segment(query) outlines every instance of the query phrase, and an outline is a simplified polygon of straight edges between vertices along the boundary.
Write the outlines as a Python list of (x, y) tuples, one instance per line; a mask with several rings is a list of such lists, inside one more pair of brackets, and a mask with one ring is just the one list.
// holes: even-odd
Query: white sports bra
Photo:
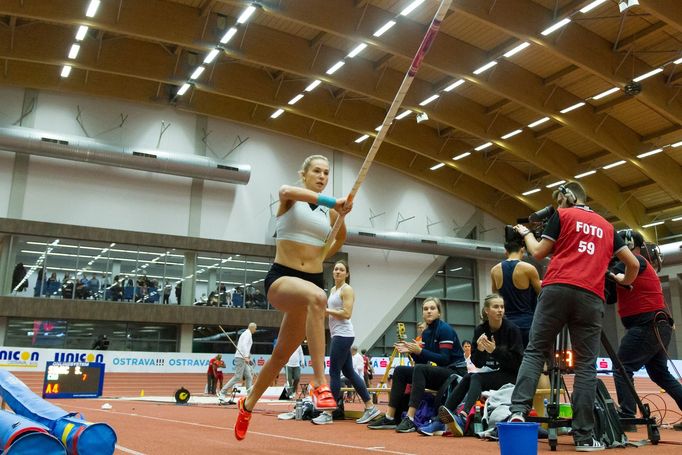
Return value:
[(331, 230), (329, 211), (328, 207), (318, 206), (313, 210), (307, 202), (294, 201), (291, 207), (283, 214), (276, 218), (276, 240), (289, 240), (305, 244), (316, 246), (323, 246), (328, 235)]

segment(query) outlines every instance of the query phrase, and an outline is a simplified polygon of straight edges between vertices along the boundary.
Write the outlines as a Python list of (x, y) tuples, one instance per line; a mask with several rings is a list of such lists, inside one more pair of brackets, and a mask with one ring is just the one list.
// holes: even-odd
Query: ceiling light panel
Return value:
[(544, 36), (547, 36), (571, 22), (571, 18), (565, 18), (545, 29), (540, 33)]

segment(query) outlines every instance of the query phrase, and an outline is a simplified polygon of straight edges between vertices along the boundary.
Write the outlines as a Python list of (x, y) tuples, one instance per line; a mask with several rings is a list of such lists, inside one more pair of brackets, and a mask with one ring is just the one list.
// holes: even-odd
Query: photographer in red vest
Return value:
[(585, 190), (578, 182), (567, 182), (553, 193), (558, 208), (548, 221), (539, 242), (529, 229), (520, 224), (513, 228), (523, 237), (528, 252), (538, 261), (552, 254), (551, 259), (542, 283), (542, 290), (538, 298), (529, 336), (529, 340), (517, 378), (512, 398), (510, 422), (523, 421), (530, 410), (547, 352), (553, 347), (557, 334), (567, 325), (575, 357), (575, 378), (572, 397), (573, 412), (572, 427), (576, 452), (604, 450), (604, 444), (594, 438), (594, 421), (593, 408), (596, 392), (596, 359), (599, 351), (604, 305), (605, 276), (611, 257), (615, 254), (625, 265), (625, 272), (619, 280), (624, 285), (630, 284), (636, 277), (638, 262), (615, 231), (612, 225), (585, 205), (587, 197)]
[[(643, 236), (638, 232), (629, 229), (618, 232), (639, 262), (638, 274), (630, 289), (620, 286), (616, 288), (618, 314), (626, 331), (618, 349), (618, 356), (621, 360), (628, 376), (631, 381), (633, 373), (644, 367), (652, 381), (668, 393), (677, 403), (678, 408), (682, 410), (682, 386), (668, 370), (668, 356), (666, 351), (672, 336), (673, 322), (664, 300), (661, 284), (656, 272), (649, 261), (641, 254), (646, 251)], [(614, 376), (621, 417), (631, 418), (635, 417), (636, 408), (634, 399), (628, 391), (625, 378), (616, 370)], [(624, 272), (624, 265), (619, 261), (611, 270), (611, 277), (620, 280)], [(625, 430), (636, 431), (633, 425), (627, 425)], [(677, 423), (674, 428), (682, 431), (682, 423)]]

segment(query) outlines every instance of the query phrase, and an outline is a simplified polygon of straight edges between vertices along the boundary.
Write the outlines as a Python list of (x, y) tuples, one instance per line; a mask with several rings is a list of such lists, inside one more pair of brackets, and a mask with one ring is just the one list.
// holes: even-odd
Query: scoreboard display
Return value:
[(47, 362), (44, 379), (43, 394), (43, 398), (95, 398), (101, 396), (102, 392), (104, 376), (105, 364), (93, 362), (86, 363), (70, 362)]

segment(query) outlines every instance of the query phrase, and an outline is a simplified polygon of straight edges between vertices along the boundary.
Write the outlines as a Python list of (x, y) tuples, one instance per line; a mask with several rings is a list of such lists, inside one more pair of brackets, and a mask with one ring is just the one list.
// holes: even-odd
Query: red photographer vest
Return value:
[(551, 284), (566, 284), (575, 286), (591, 292), (604, 299), (605, 274), (610, 260), (614, 253), (614, 227), (603, 218), (586, 207), (558, 208), (560, 224), (560, 233), (554, 244), (552, 257), (542, 282), (543, 286)]
[(665, 305), (661, 283), (655, 271), (649, 262), (640, 256), (637, 256), (645, 261), (646, 267), (637, 277), (632, 284), (632, 291), (619, 286), (617, 288), (617, 307), (620, 318), (665, 309)]

